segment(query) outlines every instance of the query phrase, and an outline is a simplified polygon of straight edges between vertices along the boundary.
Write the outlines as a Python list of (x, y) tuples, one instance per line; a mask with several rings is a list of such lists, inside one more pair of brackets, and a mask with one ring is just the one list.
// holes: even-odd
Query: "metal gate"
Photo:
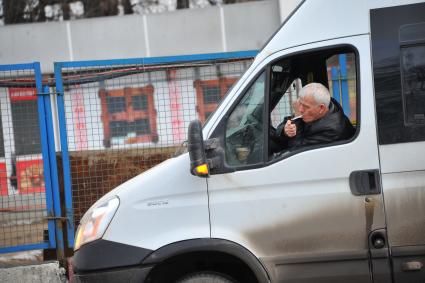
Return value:
[(31, 64), (0, 65), (0, 202), (0, 253), (6, 253), (37, 249), (46, 249), (59, 248), (63, 251), (63, 241), (61, 227), (61, 213), (53, 136), (52, 120), (50, 100), (46, 87), (43, 87), (42, 77), (39, 63), (29, 63)]

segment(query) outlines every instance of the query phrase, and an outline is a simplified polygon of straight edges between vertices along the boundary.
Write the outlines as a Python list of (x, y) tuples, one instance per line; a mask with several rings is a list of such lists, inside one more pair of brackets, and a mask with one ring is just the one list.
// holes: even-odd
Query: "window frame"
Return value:
[[(18, 156), (23, 156), (36, 155), (41, 154), (42, 149), (40, 131), (39, 127), (40, 123), (39, 118), (37, 98), (37, 92), (36, 88), (30, 87), (9, 87), (8, 91), (10, 102), (10, 114), (12, 118), (13, 135), (14, 143), (14, 153)], [(18, 143), (19, 139), (18, 140), (17, 128), (20, 128), (13, 119), (14, 113), (14, 106), (16, 106), (16, 103), (23, 102), (30, 102), (28, 101), (34, 102), (35, 109), (38, 110), (34, 114), (34, 119), (36, 119), (38, 128), (36, 132), (38, 138), (32, 140), (36, 142), (34, 146), (36, 148), (35, 151), (30, 150), (27, 152), (21, 152), (22, 148), (28, 148), (28, 145), (24, 144), (24, 145)], [(25, 95), (21, 95), (20, 92), (31, 92), (31, 94)], [(18, 146), (19, 148), (21, 151), (18, 151)]]
[[(131, 144), (147, 142), (158, 142), (157, 123), (156, 119), (157, 113), (154, 104), (153, 93), (154, 95), (154, 87), (150, 84), (143, 87), (127, 87), (119, 89), (108, 90), (103, 88), (99, 89), (98, 95), (99, 95), (101, 102), (101, 119), (103, 124), (104, 138), (103, 142), (105, 147), (109, 148), (117, 145), (112, 144), (111, 122), (133, 122), (140, 119), (147, 119), (150, 126), (150, 133), (148, 134), (137, 135), (136, 137), (126, 138), (124, 144)], [(109, 113), (109, 110), (107, 100), (108, 97), (124, 97), (124, 102), (125, 106), (124, 111), (113, 113)], [(133, 110), (132, 97), (136, 95), (147, 96), (147, 110)]]
[[(351, 143), (358, 137), (361, 129), (361, 88), (360, 65), (360, 57), (358, 49), (353, 44), (340, 44), (324, 46), (294, 52), (282, 55), (270, 61), (264, 66), (260, 68), (245, 87), (240, 91), (238, 96), (223, 116), (220, 122), (211, 134), (211, 138), (219, 138), (222, 142), (223, 150), (225, 147), (225, 134), (227, 122), (231, 114), (243, 98), (252, 85), (265, 70), (266, 73), (265, 94), (264, 102), (265, 106), (263, 110), (265, 126), (264, 137), (264, 154), (263, 161), (253, 165), (235, 166), (231, 166), (227, 164), (225, 156), (223, 156), (223, 168), (218, 169), (216, 173), (213, 169), (211, 175), (261, 168), (266, 167), (300, 153), (321, 148), (331, 147)], [(269, 128), (271, 124), (270, 115), (272, 109), (270, 109), (270, 90), (271, 66), (279, 61), (304, 54), (309, 54), (322, 52), (335, 50), (335, 54), (339, 54), (351, 52), (355, 54), (356, 94), (356, 119), (357, 121), (355, 134), (349, 139), (323, 144), (308, 146), (294, 150), (276, 158), (269, 159)]]
[[(332, 142), (330, 143), (307, 146), (288, 152), (279, 157), (268, 160), (265, 164), (265, 167), (283, 160), (302, 152), (314, 150), (321, 148), (331, 147), (350, 143), (355, 140), (358, 136), (360, 132), (361, 128), (361, 91), (360, 68), (360, 57), (358, 49), (354, 45), (350, 44), (336, 44), (338, 45), (324, 46), (318, 48), (308, 49), (297, 52), (291, 53), (275, 59), (267, 64), (272, 65), (276, 62), (290, 57), (297, 56), (304, 54), (308, 54), (335, 50), (335, 55), (338, 54), (349, 51), (355, 54), (355, 61), (354, 59), (356, 70), (356, 118), (357, 122), (356, 127), (356, 132), (350, 139)], [(269, 123), (270, 126), (270, 120)]]

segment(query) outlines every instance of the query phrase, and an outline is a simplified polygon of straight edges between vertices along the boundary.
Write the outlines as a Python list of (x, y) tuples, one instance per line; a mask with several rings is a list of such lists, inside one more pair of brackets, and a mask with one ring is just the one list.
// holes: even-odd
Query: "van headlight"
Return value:
[(105, 201), (97, 205), (92, 207), (87, 211), (83, 217), (77, 230), (75, 241), (75, 245), (74, 250), (78, 250), (81, 246), (85, 244), (101, 238), (104, 234), (116, 211), (119, 205), (119, 199), (115, 195), (115, 197)]

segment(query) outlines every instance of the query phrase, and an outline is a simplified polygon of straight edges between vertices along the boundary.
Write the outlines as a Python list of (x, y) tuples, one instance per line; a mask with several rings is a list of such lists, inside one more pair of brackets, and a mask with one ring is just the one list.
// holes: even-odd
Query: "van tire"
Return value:
[(219, 273), (211, 272), (199, 272), (197, 273), (193, 273), (188, 275), (177, 281), (177, 283), (237, 283), (237, 282)]

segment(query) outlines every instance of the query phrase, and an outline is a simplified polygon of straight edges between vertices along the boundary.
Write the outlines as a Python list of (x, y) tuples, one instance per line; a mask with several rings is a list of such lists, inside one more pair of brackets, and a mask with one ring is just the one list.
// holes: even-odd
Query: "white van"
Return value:
[[(169, 160), (123, 184), (97, 201), (84, 216), (77, 232), (73, 264), (76, 282), (240, 282), (356, 282), (425, 282), (425, 138), (425, 2), (409, 0), (307, 0), (302, 2), (258, 55), (250, 68), (235, 85), (218, 108), (201, 129), (199, 122), (192, 122), (189, 131), (189, 152)], [(273, 147), (273, 133), (283, 117), (293, 115), (291, 104), (297, 97), (300, 86), (312, 82), (322, 83), (334, 93), (337, 89), (330, 76), (333, 67), (342, 69), (341, 60), (345, 60), (349, 98), (343, 107), (356, 132), (352, 137), (335, 142), (286, 150)]]

